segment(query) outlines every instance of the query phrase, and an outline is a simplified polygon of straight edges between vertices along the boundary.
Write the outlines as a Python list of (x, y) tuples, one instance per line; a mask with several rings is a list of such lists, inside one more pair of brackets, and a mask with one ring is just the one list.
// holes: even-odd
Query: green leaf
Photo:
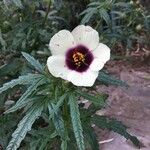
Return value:
[(92, 149), (93, 150), (99, 150), (99, 145), (97, 139), (97, 137), (95, 133), (94, 129), (86, 124), (82, 126), (84, 127), (83, 128), (85, 135), (85, 137), (88, 142), (90, 145)]
[(88, 94), (88, 93), (77, 90), (76, 92), (81, 96), (90, 101), (95, 105), (98, 106), (103, 107), (105, 104), (105, 102), (108, 96), (105, 94), (98, 94), (94, 96)]
[(75, 97), (72, 93), (69, 97), (69, 103), (70, 107), (71, 119), (72, 123), (75, 136), (76, 140), (79, 150), (85, 150), (84, 141), (83, 135), (82, 131), (83, 132), (81, 124), (80, 115), (80, 114), (77, 101), (75, 98)]
[(106, 84), (115, 85), (124, 87), (128, 87), (127, 83), (121, 80), (115, 78), (108, 74), (103, 71), (100, 71), (97, 79), (98, 80), (103, 83)]
[(64, 101), (67, 96), (66, 92), (65, 94), (60, 97), (56, 105), (55, 106), (55, 110), (59, 109), (60, 107), (61, 106), (62, 106)]
[(20, 8), (24, 8), (23, 7), (21, 0), (12, 0), (15, 5)]
[(56, 106), (54, 104), (50, 104), (49, 102), (48, 106), (49, 114), (50, 118), (52, 118), (54, 125), (56, 129), (56, 130), (61, 137), (63, 140), (64, 138), (65, 132), (63, 118), (62, 120), (61, 112), (60, 114), (58, 107), (56, 110)]
[(4, 39), (3, 40), (3, 36), (0, 28), (0, 45), (2, 46), (2, 50), (6, 50), (6, 47), (7, 45)]
[(10, 138), (12, 131), (16, 126), (20, 117), (21, 116), (14, 114), (16, 115), (12, 115), (13, 114), (9, 115), (1, 115), (0, 118), (0, 129), (1, 127), (0, 132), (0, 144), (4, 150), (5, 149), (6, 149), (8, 142), (8, 141)]
[(55, 136), (59, 136), (58, 135), (52, 126), (50, 125), (51, 126), (43, 127), (38, 127), (37, 129), (33, 129), (29, 132), (28, 133), (27, 137), (24, 140), (25, 143), (26, 141), (26, 145), (29, 145), (28, 148), (24, 148), (24, 149), (35, 150), (47, 150), (48, 147), (50, 150), (49, 143), (51, 144), (51, 141), (52, 143), (54, 139), (52, 139), (57, 137)]
[(129, 8), (130, 7), (130, 3), (124, 2), (117, 2), (119, 3), (114, 3), (114, 6), (119, 7), (124, 7)]
[(95, 7), (100, 5), (100, 2), (90, 2), (92, 3), (88, 4), (88, 6), (92, 6)]
[(61, 146), (61, 150), (67, 150), (67, 140), (62, 140)]
[(56, 0), (52, 1), (54, 2), (54, 7), (56, 7), (56, 9), (60, 9), (63, 4), (63, 0)]
[(32, 125), (35, 121), (41, 114), (43, 109), (43, 106), (38, 106), (36, 105), (34, 106), (27, 112), (25, 117), (22, 119), (18, 125), (17, 129), (16, 129), (12, 135), (12, 138), (7, 147), (6, 150), (17, 150), (17, 149), (20, 145), (21, 142), (25, 137), (27, 133), (27, 132), (31, 130)]
[(101, 16), (101, 18), (103, 18), (109, 27), (111, 22), (110, 17), (106, 10), (102, 8), (102, 9), (99, 10), (99, 12)]
[(24, 52), (22, 52), (22, 54), (31, 65), (37, 70), (42, 73), (44, 69), (44, 68), (40, 63), (38, 60), (36, 60), (30, 55)]
[(23, 62), (19, 59), (15, 58), (14, 60), (7, 64), (2, 65), (0, 68), (0, 74), (1, 78), (2, 76), (11, 75), (13, 76), (14, 75), (21, 70)]
[(39, 79), (35, 81), (27, 90), (20, 98), (16, 103), (16, 104), (6, 111), (3, 113), (7, 114), (11, 112), (13, 112), (19, 109), (20, 109), (28, 104), (29, 100), (30, 101), (34, 99), (28, 99), (28, 98), (37, 88), (39, 86), (45, 82), (45, 80), (43, 79)]
[(61, 115), (59, 111), (61, 106), (62, 106), (63, 103), (65, 98), (66, 98), (67, 94), (62, 95), (59, 99), (59, 100), (55, 106), (53, 103), (49, 103), (48, 106), (49, 114), (49, 118), (52, 118), (52, 120), (56, 129), (58, 133), (61, 137), (63, 140), (65, 137), (65, 135), (64, 122)]
[(34, 80), (42, 77), (42, 75), (34, 74), (29, 74), (27, 75), (21, 76), (17, 79), (11, 80), (11, 81), (4, 84), (0, 89), (0, 94), (5, 91), (9, 89), (10, 88), (12, 88), (17, 85), (23, 85), (32, 84), (32, 83)]
[(41, 142), (39, 147), (38, 150), (45, 150), (46, 146), (48, 142), (48, 141), (47, 137), (46, 139), (43, 139), (42, 142)]
[[(97, 9), (96, 8), (89, 8), (84, 11), (80, 14), (81, 15), (85, 14), (84, 17), (82, 18), (82, 20), (81, 20), (81, 24), (84, 24), (90, 21), (89, 21), (96, 12)], [(86, 14), (85, 14), (86, 13)]]
[(141, 147), (141, 144), (139, 140), (134, 136), (130, 135), (127, 131), (127, 127), (121, 123), (121, 122), (114, 119), (110, 119), (105, 116), (100, 116), (96, 115), (92, 118), (92, 122), (100, 128), (105, 129), (107, 129), (115, 132), (123, 136), (127, 139), (130, 139), (133, 143), (134, 144), (138, 147)]
[(49, 137), (51, 139), (55, 138), (58, 134), (57, 133), (55, 130)]

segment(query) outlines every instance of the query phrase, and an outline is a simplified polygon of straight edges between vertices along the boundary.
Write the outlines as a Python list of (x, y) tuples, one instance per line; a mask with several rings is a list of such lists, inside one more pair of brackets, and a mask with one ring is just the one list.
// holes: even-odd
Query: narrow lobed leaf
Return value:
[(99, 10), (99, 12), (101, 16), (101, 18), (103, 18), (107, 24), (109, 26), (111, 22), (110, 17), (108, 13), (105, 9), (103, 9), (103, 8)]
[(71, 119), (72, 123), (75, 136), (76, 140), (79, 150), (85, 150), (84, 139), (83, 135), (82, 131), (83, 132), (80, 118), (80, 114), (77, 101), (76, 100), (74, 95), (72, 93), (69, 98), (70, 111), (71, 115)]
[(21, 76), (17, 79), (12, 80), (4, 84), (0, 89), (0, 94), (5, 91), (16, 86), (17, 85), (25, 85), (32, 84), (33, 81), (37, 79), (42, 77), (42, 75), (34, 74), (29, 74), (27, 75)]
[(93, 128), (89, 126), (86, 124), (84, 125), (83, 123), (83, 128), (86, 139), (90, 145), (92, 150), (99, 150), (99, 146), (96, 134)]
[(30, 55), (24, 52), (22, 52), (22, 54), (30, 64), (31, 65), (37, 70), (42, 73), (44, 69), (44, 68), (40, 63), (40, 62)]
[(27, 90), (20, 98), (16, 103), (16, 104), (6, 111), (3, 113), (7, 114), (15, 111), (22, 108), (22, 107), (26, 106), (29, 102), (30, 101), (34, 99), (28, 99), (28, 98), (37, 88), (39, 86), (45, 82), (45, 80), (43, 79), (37, 79)]
[(108, 84), (109, 86), (109, 84), (118, 86), (127, 87), (128, 87), (127, 83), (121, 80), (115, 78), (108, 74), (103, 71), (100, 71), (98, 76), (97, 80), (105, 84)]
[(27, 112), (25, 117), (22, 119), (18, 125), (17, 129), (16, 129), (12, 135), (12, 138), (7, 147), (6, 150), (17, 150), (17, 149), (20, 145), (21, 141), (23, 140), (27, 133), (27, 132), (31, 130), (32, 125), (35, 121), (41, 114), (43, 109), (43, 106), (38, 106), (36, 105), (34, 106)]
[[(84, 24), (90, 21), (89, 20), (91, 19), (96, 12), (97, 10), (96, 8), (89, 8), (84, 11), (80, 15), (84, 15), (84, 16), (81, 21), (82, 24)], [(84, 14), (85, 14), (85, 15)]]
[(94, 124), (103, 129), (107, 129), (115, 132), (123, 136), (127, 139), (130, 139), (133, 143), (134, 144), (138, 147), (140, 148), (141, 146), (141, 144), (139, 140), (134, 136), (133, 136), (127, 132), (127, 127), (121, 123), (121, 122), (114, 119), (110, 119), (105, 116), (101, 116), (95, 115), (94, 117), (93, 115), (92, 121)]
[(50, 104), (49, 102), (48, 106), (49, 114), (50, 118), (52, 118), (52, 120), (56, 129), (56, 130), (61, 137), (63, 139), (64, 139), (65, 131), (64, 127), (64, 123), (61, 115), (59, 111), (59, 107), (58, 109), (54, 104)]
[(82, 91), (77, 90), (76, 93), (77, 93), (84, 98), (90, 101), (94, 104), (98, 106), (103, 107), (105, 104), (105, 102), (108, 96), (105, 94), (99, 94), (94, 96)]

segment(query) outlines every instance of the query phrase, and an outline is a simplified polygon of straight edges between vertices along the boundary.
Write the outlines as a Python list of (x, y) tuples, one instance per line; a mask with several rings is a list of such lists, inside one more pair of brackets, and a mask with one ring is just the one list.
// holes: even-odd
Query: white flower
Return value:
[(105, 45), (101, 43), (99, 43), (99, 36), (98, 32), (89, 26), (79, 25), (71, 32), (67, 30), (62, 30), (55, 34), (51, 39), (49, 45), (52, 54), (53, 55), (48, 58), (47, 63), (48, 68), (51, 74), (56, 77), (60, 77), (65, 80), (67, 80), (73, 83), (74, 85), (79, 86), (92, 86), (94, 83), (98, 75), (99, 70), (101, 70), (106, 62), (110, 59), (110, 49)]

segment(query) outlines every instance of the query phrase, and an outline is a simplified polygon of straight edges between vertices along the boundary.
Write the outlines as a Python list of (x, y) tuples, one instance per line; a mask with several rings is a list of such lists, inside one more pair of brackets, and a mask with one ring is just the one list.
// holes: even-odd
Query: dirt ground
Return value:
[[(118, 62), (112, 61), (114, 62), (109, 62), (109, 64), (107, 64), (107, 70), (117, 77), (118, 77), (122, 80), (126, 81), (129, 85), (130, 87), (127, 89), (111, 86), (108, 87), (104, 86), (98, 86), (97, 89), (98, 92), (105, 92), (109, 94), (108, 103), (108, 107), (98, 112), (99, 115), (105, 114), (105, 115), (116, 118), (121, 121), (128, 127), (129, 127), (129, 132), (134, 135), (138, 137), (138, 138), (144, 145), (145, 146), (140, 149), (143, 150), (150, 150), (150, 65), (136, 62), (130, 62), (116, 61)], [(107, 132), (103, 133), (103, 137), (101, 131), (97, 131), (100, 136), (100, 137), (99, 141), (108, 140), (110, 139), (110, 141), (106, 143), (100, 144), (101, 149), (104, 150), (135, 150), (138, 148), (136, 148), (128, 141), (123, 137), (113, 132)]]

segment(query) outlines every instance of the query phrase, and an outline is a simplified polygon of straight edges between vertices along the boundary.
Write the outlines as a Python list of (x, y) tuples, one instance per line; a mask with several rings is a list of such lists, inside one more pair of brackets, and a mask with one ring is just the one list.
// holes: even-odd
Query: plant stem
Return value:
[(47, 20), (48, 15), (50, 10), (51, 2), (51, 0), (49, 2), (49, 3), (46, 14), (43, 21), (42, 26), (45, 26), (45, 24)]

